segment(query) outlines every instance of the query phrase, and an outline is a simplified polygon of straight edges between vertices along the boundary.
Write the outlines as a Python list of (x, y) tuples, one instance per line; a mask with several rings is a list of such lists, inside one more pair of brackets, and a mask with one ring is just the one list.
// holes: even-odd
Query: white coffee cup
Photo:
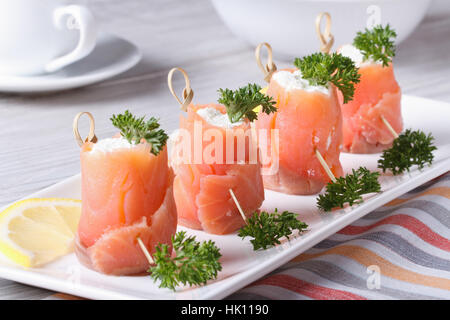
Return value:
[(54, 72), (85, 57), (94, 49), (97, 35), (97, 27), (92, 14), (86, 7), (78, 5), (64, 5), (65, 1), (61, 0), (0, 0), (0, 75), (26, 76)]

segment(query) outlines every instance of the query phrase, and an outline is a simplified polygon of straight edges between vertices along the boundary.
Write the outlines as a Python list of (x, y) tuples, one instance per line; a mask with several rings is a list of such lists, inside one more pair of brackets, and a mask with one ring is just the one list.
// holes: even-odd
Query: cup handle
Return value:
[(97, 32), (97, 25), (91, 12), (85, 7), (77, 5), (69, 5), (69, 6), (57, 8), (54, 12), (53, 17), (55, 25), (61, 29), (69, 27), (67, 24), (67, 20), (63, 19), (67, 16), (72, 16), (75, 20), (79, 27), (80, 35), (79, 41), (76, 48), (71, 52), (48, 63), (45, 67), (45, 72), (54, 72), (68, 65), (85, 57), (92, 52), (96, 44)]

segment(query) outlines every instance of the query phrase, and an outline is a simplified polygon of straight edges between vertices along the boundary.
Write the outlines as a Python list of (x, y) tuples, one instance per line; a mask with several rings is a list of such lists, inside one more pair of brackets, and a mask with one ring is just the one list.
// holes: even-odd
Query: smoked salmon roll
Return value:
[[(331, 179), (317, 158), (316, 151), (320, 152), (334, 176), (339, 177), (344, 173), (339, 159), (343, 141), (342, 128), (342, 116), (334, 84), (344, 84), (349, 87), (344, 88), (348, 99), (351, 99), (351, 87), (357, 79), (356, 74), (357, 70), (350, 59), (337, 55), (314, 54), (303, 59), (296, 59), (295, 64), (298, 68), (280, 70), (272, 74), (266, 93), (276, 101), (277, 112), (269, 115), (263, 114), (259, 115), (256, 125), (258, 131), (264, 130), (267, 135), (265, 140), (269, 142), (270, 147), (267, 153), (268, 159), (263, 161), (267, 174), (263, 175), (265, 188), (287, 194), (306, 195), (318, 193)], [(270, 132), (276, 130), (279, 135), (278, 147), (273, 140)], [(335, 74), (344, 75), (340, 78)], [(318, 73), (321, 69), (325, 72)]]
[(128, 111), (121, 115), (113, 116), (113, 124), (121, 130), (121, 134), (117, 137), (100, 140), (96, 143), (86, 142), (81, 147), (81, 169), (82, 211), (77, 234), (77, 255), (84, 264), (101, 273), (117, 275), (135, 274), (148, 270), (149, 264), (137, 241), (138, 236), (152, 254), (157, 244), (171, 244), (171, 236), (175, 234), (177, 225), (177, 216), (172, 187), (173, 174), (168, 165), (168, 156), (165, 144), (168, 136), (159, 127), (157, 120), (153, 118), (146, 122), (141, 118), (135, 118)]
[(391, 146), (395, 138), (381, 119), (382, 115), (398, 134), (403, 130), (403, 124), (401, 112), (401, 90), (395, 78), (392, 58), (395, 53), (394, 43), (389, 39), (395, 36), (395, 32), (388, 27), (384, 28), (378, 26), (373, 29), (358, 33), (353, 45), (344, 45), (337, 51), (352, 59), (359, 68), (360, 82), (356, 85), (354, 99), (347, 103), (343, 102), (342, 95), (338, 95), (343, 115), (343, 129), (344, 134), (343, 151), (353, 153), (375, 153), (383, 151)]
[[(264, 190), (256, 143), (252, 137), (251, 121), (256, 114), (251, 110), (259, 104), (260, 100), (247, 99), (244, 104), (233, 104), (233, 91), (222, 92), (230, 98), (219, 100), (222, 104), (189, 105), (186, 116), (180, 115), (180, 128), (174, 142), (175, 158), (171, 160), (176, 176), (174, 182), (174, 196), (177, 208), (179, 224), (190, 228), (202, 230), (214, 234), (230, 234), (246, 224), (230, 194), (230, 188), (234, 193), (247, 217), (259, 209), (264, 199)], [(268, 100), (263, 94), (259, 93), (260, 87), (256, 86), (250, 86), (242, 90), (243, 96), (234, 98), (238, 100), (256, 93), (260, 98)]]

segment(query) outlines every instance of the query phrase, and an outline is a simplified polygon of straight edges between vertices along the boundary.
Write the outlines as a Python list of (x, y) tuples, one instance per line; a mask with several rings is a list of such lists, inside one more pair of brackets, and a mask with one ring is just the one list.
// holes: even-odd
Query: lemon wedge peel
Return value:
[[(61, 256), (73, 251), (73, 243), (77, 225), (81, 211), (81, 200), (65, 198), (32, 198), (19, 201), (9, 206), (0, 213), (0, 252), (12, 262), (25, 268), (37, 267), (52, 261)], [(55, 244), (56, 252), (46, 252), (45, 248), (34, 251), (23, 247), (16, 242), (28, 242), (28, 245), (33, 245), (33, 239), (27, 239), (25, 235), (18, 233), (11, 232), (10, 228), (15, 228), (14, 224), (20, 229), (21, 225), (24, 230), (33, 233), (31, 236), (49, 236), (49, 239), (44, 239), (43, 243), (58, 240)], [(46, 214), (45, 208), (54, 218), (60, 215), (58, 221), (52, 221)], [(40, 211), (36, 213), (33, 209)], [(38, 221), (41, 217), (43, 221)]]

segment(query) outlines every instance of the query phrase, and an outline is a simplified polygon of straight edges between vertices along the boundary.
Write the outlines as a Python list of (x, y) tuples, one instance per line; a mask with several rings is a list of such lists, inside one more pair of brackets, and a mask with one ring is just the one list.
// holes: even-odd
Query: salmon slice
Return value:
[[(119, 275), (130, 274), (145, 271), (149, 266), (135, 240), (139, 235), (151, 253), (157, 243), (170, 243), (171, 237), (176, 232), (177, 220), (176, 206), (174, 201), (172, 188), (173, 174), (168, 166), (168, 158), (166, 147), (156, 156), (150, 153), (150, 145), (144, 143), (128, 148), (118, 149), (110, 152), (92, 151), (93, 143), (84, 143), (81, 152), (82, 194), (82, 212), (77, 232), (78, 250), (80, 260), (99, 272)], [(86, 252), (82, 255), (83, 247)]]
[(195, 198), (200, 190), (200, 174), (198, 171), (195, 175), (193, 172), (197, 167), (192, 167), (188, 164), (182, 164), (176, 167), (177, 174), (174, 180), (174, 196), (177, 206), (178, 218), (179, 224), (194, 229), (202, 229), (201, 224), (197, 216), (197, 207), (195, 203)]
[(386, 67), (375, 63), (365, 63), (360, 67), (359, 72), (361, 76), (360, 81), (355, 87), (355, 94), (353, 100), (344, 105), (342, 95), (339, 91), (338, 95), (343, 115), (344, 138), (343, 151), (353, 153), (376, 153), (388, 148), (392, 145), (394, 138), (392, 134), (381, 120), (381, 116), (384, 116), (398, 134), (403, 130), (403, 126), (401, 112), (401, 90), (395, 78), (392, 64)]
[(171, 236), (175, 233), (177, 225), (176, 210), (176, 206), (173, 197), (173, 189), (171, 185), (166, 191), (165, 199), (160, 208), (152, 215), (151, 220), (147, 220), (145, 216), (139, 221), (133, 224), (108, 231), (104, 233), (96, 243), (85, 251), (93, 269), (105, 274), (118, 275), (125, 275), (141, 273), (149, 269), (149, 263), (144, 254), (137, 241), (138, 236), (142, 240), (148, 250), (151, 254), (155, 252), (155, 248), (159, 243), (171, 245)]
[[(242, 208), (246, 215), (250, 215), (261, 206), (264, 199), (264, 190), (260, 171), (261, 167), (257, 157), (254, 164), (250, 162), (250, 139), (243, 139), (243, 135), (249, 132), (251, 126), (248, 122), (229, 130), (211, 125), (195, 112), (200, 108), (213, 107), (225, 113), (225, 106), (211, 104), (206, 105), (189, 106), (186, 118), (182, 116), (180, 122), (180, 129), (184, 129), (191, 133), (191, 148), (194, 153), (194, 139), (202, 139), (206, 130), (215, 129), (218, 134), (215, 138), (223, 145), (222, 155), (212, 163), (206, 163), (205, 159), (198, 163), (176, 163), (172, 161), (176, 175), (174, 182), (174, 196), (177, 208), (179, 223), (184, 226), (205, 231), (214, 234), (227, 234), (235, 231), (245, 224), (229, 192), (231, 188), (240, 202)], [(229, 144), (234, 151), (233, 155), (229, 156), (233, 163), (226, 163), (227, 158), (226, 145), (226, 135), (234, 132)], [(198, 135), (194, 135), (194, 121), (202, 124), (202, 132)], [(237, 140), (245, 141), (241, 146), (245, 151), (240, 153)], [(205, 151), (208, 143), (203, 143), (201, 150)]]
[(246, 216), (249, 216), (260, 207), (264, 199), (263, 183), (261, 178), (260, 167), (258, 164), (249, 164), (232, 166), (227, 170), (226, 175), (207, 175), (202, 178), (200, 184), (200, 191), (196, 198), (196, 203), (198, 210), (198, 218), (201, 223), (203, 230), (210, 233), (219, 234), (228, 234), (240, 228), (245, 224), (230, 194), (229, 189), (232, 189), (236, 197), (239, 201), (241, 207)]
[(158, 156), (151, 154), (149, 144), (141, 144), (130, 149), (119, 149), (112, 152), (90, 152), (93, 144), (87, 143), (82, 146), (81, 157), (82, 191), (82, 213), (78, 230), (81, 244), (88, 247), (94, 244), (103, 234), (106, 229), (112, 229), (140, 221), (144, 215), (149, 220), (155, 211), (161, 206), (168, 183), (169, 173), (167, 150), (163, 149)]
[[(321, 153), (334, 175), (339, 178), (343, 173), (339, 158), (342, 141), (342, 117), (334, 87), (330, 87), (328, 95), (318, 91), (309, 91), (295, 88), (288, 91), (272, 77), (266, 93), (276, 101), (277, 112), (269, 115), (260, 113), (256, 125), (260, 136), (259, 141), (262, 154), (264, 168), (268, 174), (263, 174), (264, 188), (288, 194), (305, 195), (318, 193), (330, 180), (314, 153), (316, 149)], [(272, 140), (271, 129), (279, 131), (279, 144), (276, 148), (276, 142)], [(267, 142), (268, 148), (262, 146), (261, 134)], [(277, 71), (285, 71), (294, 72), (295, 68)], [(271, 167), (275, 170), (267, 170)]]

